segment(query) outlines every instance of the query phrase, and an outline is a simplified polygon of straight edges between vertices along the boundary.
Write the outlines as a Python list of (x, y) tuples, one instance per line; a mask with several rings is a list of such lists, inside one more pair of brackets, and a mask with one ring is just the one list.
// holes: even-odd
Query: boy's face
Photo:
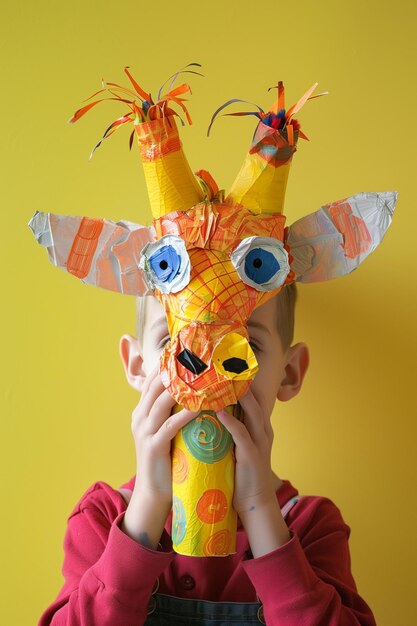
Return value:
[[(259, 370), (249, 388), (262, 408), (266, 415), (270, 416), (276, 399), (279, 395), (282, 384), (287, 375), (286, 369), (294, 347), (284, 351), (281, 340), (277, 330), (277, 304), (275, 298), (273, 298), (253, 312), (249, 320), (248, 329), (251, 346), (257, 358)], [(149, 296), (149, 300), (146, 304), (146, 318), (143, 330), (143, 342), (142, 351), (144, 372), (146, 376), (158, 365), (160, 356), (165, 345), (169, 340), (168, 328), (164, 308), (154, 297)], [(290, 399), (284, 396), (283, 400)]]

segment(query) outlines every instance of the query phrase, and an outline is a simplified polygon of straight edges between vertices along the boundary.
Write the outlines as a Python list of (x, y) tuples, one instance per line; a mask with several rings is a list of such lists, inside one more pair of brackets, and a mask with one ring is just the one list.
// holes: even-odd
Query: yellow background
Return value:
[(272, 99), (266, 88), (284, 79), (290, 105), (315, 81), (331, 95), (308, 103), (299, 116), (310, 142), (301, 142), (289, 179), (286, 207), (290, 222), (326, 203), (357, 192), (396, 189), (400, 192), (395, 219), (383, 243), (356, 273), (337, 281), (299, 288), (297, 336), (311, 347), (311, 369), (300, 397), (275, 409), (274, 466), (281, 476), (290, 478), (303, 494), (321, 493), (335, 500), (353, 530), (351, 540), (353, 571), (360, 590), (374, 610), (379, 626), (414, 626), (417, 622), (415, 591), (416, 549), (416, 381), (415, 374), (416, 172), (415, 3), (380, 1), (261, 3), (243, 1), (128, 3), (112, 1), (20, 2), (3, 3), (1, 21), (2, 247), (2, 386), (1, 453), (2, 475), (1, 622), (10, 626), (35, 624), (42, 610), (51, 602), (61, 584), (62, 540), (68, 513), (91, 483), (100, 479), (117, 486), (135, 473), (134, 450), (130, 430), (131, 412), (138, 398), (125, 382), (118, 356), (118, 339), (123, 332), (134, 332), (134, 300), (86, 286), (48, 264), (45, 251), (37, 246), (26, 224), (35, 210), (149, 222), (148, 202), (138, 154), (127, 151), (128, 131), (112, 138), (88, 161), (89, 152), (108, 124), (124, 111), (115, 103), (100, 106), (72, 128), (65, 123), (84, 98), (100, 88), (100, 78), (125, 83), (122, 68), (128, 64), (139, 83), (154, 93), (167, 77), (188, 62), (201, 62), (206, 78), (190, 77), (194, 93), (190, 107), (195, 126), (183, 130), (182, 137), (192, 169), (209, 169), (222, 187), (229, 187), (242, 163), (256, 123), (252, 118), (220, 118), (208, 140), (205, 134), (213, 110), (230, 98), (243, 98), (267, 107)]

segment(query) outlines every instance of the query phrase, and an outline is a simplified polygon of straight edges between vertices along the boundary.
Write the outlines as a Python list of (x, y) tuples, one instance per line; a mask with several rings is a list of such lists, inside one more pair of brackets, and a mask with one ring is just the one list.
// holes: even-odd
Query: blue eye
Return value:
[(254, 248), (246, 255), (245, 262), (245, 272), (247, 277), (249, 278), (255, 283), (259, 285), (266, 283), (279, 271), (280, 267), (279, 263), (273, 254), (270, 252), (261, 248)]
[(171, 244), (163, 246), (149, 258), (149, 264), (153, 271), (160, 281), (169, 283), (172, 282), (179, 272), (181, 267), (181, 257)]
[(255, 236), (244, 239), (240, 243), (233, 251), (231, 255), (231, 260), (238, 274), (244, 283), (262, 292), (272, 291), (281, 287), (284, 283), (290, 271), (288, 254), (280, 240), (273, 238)]
[(142, 251), (139, 266), (144, 272), (148, 283), (151, 289), (157, 289), (162, 293), (176, 293), (180, 291), (189, 283), (190, 277), (190, 259), (184, 241), (179, 237), (172, 235), (166, 235), (156, 242), (148, 244)]

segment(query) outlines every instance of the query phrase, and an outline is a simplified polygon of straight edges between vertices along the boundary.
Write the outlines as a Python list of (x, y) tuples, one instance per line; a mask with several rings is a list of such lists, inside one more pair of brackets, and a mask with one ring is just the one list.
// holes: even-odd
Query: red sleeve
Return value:
[(150, 550), (134, 541), (119, 528), (124, 514), (123, 502), (117, 493), (104, 483), (96, 483), (85, 495), (75, 509), (69, 519), (64, 544), (64, 557), (63, 572), (65, 583), (54, 603), (43, 613), (38, 626), (130, 626), (143, 624), (147, 616), (147, 606), (156, 580), (173, 559), (175, 554)]
[(287, 520), (292, 536), (289, 542), (272, 552), (261, 557), (243, 562), (243, 566), (256, 590), (259, 598), (263, 605), (265, 620), (268, 626), (292, 626), (297, 623), (306, 626), (376, 626), (371, 610), (358, 593), (352, 576), (348, 541), (350, 529), (344, 522), (338, 509), (331, 501), (323, 498), (306, 497), (301, 499), (291, 512)]

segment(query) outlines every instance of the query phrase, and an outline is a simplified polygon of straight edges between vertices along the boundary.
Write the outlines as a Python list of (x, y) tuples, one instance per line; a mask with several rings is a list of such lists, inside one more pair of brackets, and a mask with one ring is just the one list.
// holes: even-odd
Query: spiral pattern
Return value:
[(196, 509), (197, 514), (200, 520), (208, 524), (213, 524), (222, 521), (226, 516), (228, 509), (228, 505), (226, 496), (223, 491), (216, 489), (210, 489), (205, 491), (198, 501)]
[(179, 447), (175, 447), (172, 454), (172, 474), (173, 482), (177, 484), (181, 484), (187, 479), (189, 471), (189, 467), (187, 459), (185, 453)]
[(218, 531), (209, 537), (205, 542), (203, 546), (203, 550), (204, 556), (221, 556), (230, 554), (230, 549), (232, 540), (232, 536), (230, 531), (226, 529)]
[(173, 507), (172, 530), (172, 540), (174, 545), (179, 545), (183, 540), (185, 536), (187, 527), (186, 516), (184, 506), (182, 502), (178, 497), (174, 496), (173, 501)]
[(197, 459), (203, 462), (210, 464), (217, 462), (224, 458), (228, 452), (232, 443), (232, 438), (230, 434), (218, 420), (214, 411), (202, 411), (198, 416), (183, 428), (182, 433), (185, 444), (189, 452)]

